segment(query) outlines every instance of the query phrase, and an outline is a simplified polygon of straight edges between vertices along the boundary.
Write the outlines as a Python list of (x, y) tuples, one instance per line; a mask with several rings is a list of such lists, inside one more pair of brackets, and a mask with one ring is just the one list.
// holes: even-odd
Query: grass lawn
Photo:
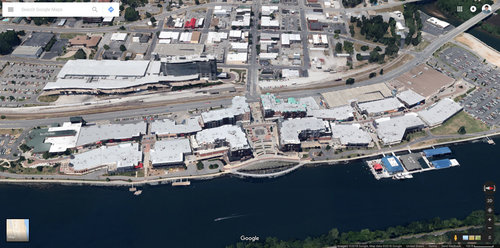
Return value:
[(79, 35), (83, 35), (84, 34), (76, 33), (61, 33), (60, 36), (61, 39), (71, 39)]
[(431, 132), (436, 135), (457, 134), (458, 129), (462, 126), (466, 127), (465, 128), (467, 133), (472, 133), (484, 131), (488, 130), (488, 128), (485, 124), (474, 118), (465, 112), (461, 111), (453, 117), (445, 122), (444, 124), (435, 128), (431, 129)]
[(58, 100), (59, 96), (57, 95), (43, 95), (45, 96), (39, 96), (38, 99), (40, 102), (54, 102)]

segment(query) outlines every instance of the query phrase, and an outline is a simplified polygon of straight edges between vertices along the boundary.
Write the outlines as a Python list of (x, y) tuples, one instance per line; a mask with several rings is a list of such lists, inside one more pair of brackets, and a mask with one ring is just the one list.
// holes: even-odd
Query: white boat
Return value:
[(142, 194), (142, 190), (138, 190), (134, 192), (134, 196), (135, 194), (136, 196)]

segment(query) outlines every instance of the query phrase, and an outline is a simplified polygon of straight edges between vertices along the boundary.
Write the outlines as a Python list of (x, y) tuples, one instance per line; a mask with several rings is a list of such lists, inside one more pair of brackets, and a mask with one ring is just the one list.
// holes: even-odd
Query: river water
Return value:
[[(134, 196), (125, 188), (70, 186), (34, 186), (0, 185), (1, 202), (0, 207), (0, 217), (1, 223), (7, 218), (30, 218), (30, 247), (222, 247), (237, 242), (242, 235), (260, 237), (275, 236), (282, 239), (301, 238), (323, 234), (336, 227), (343, 231), (382, 228), (435, 217), (448, 218), (454, 217), (463, 218), (474, 210), (484, 209), (482, 184), (488, 180), (500, 182), (500, 139), (496, 139), (497, 146), (481, 142), (452, 146), (452, 152), (462, 166), (418, 174), (413, 179), (404, 181), (384, 180), (376, 181), (362, 162), (300, 169), (293, 173), (280, 178), (255, 181), (229, 177), (219, 178), (207, 181), (196, 181), (188, 188), (172, 187), (168, 185), (145, 187), (142, 195)], [(27, 247), (22, 244), (5, 244), (5, 235), (0, 234), (0, 247)], [(5, 224), (0, 223), (0, 233), (4, 233)]]
[[(446, 21), (455, 26), (458, 26), (463, 22), (453, 17), (447, 16), (439, 11), (436, 5), (436, 0), (427, 0), (422, 3), (417, 4), (420, 10), (430, 15)], [(500, 36), (496, 36), (485, 31), (478, 26), (476, 26), (466, 31), (485, 43), (500, 52)], [(493, 22), (493, 16), (485, 20), (495, 25), (498, 25), (498, 21), (498, 17), (495, 17), (497, 22)], [(468, 11), (467, 9), (463, 11)]]

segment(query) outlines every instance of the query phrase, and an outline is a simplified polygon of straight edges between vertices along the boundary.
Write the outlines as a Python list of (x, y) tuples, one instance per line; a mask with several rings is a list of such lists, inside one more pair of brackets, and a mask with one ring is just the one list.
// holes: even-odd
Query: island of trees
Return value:
[[(407, 235), (428, 233), (439, 230), (449, 229), (467, 226), (473, 227), (483, 225), (484, 221), (484, 211), (481, 210), (473, 212), (464, 219), (453, 218), (444, 220), (437, 217), (433, 219), (424, 221), (414, 221), (405, 226), (390, 227), (384, 230), (376, 230), (372, 231), (368, 229), (364, 229), (360, 231), (341, 232), (336, 228), (332, 229), (329, 233), (316, 237), (308, 237), (303, 240), (294, 240), (284, 241), (272, 237), (257, 242), (245, 243), (237, 243), (236, 246), (228, 246), (228, 248), (277, 248), (285, 247), (289, 248), (316, 247), (326, 247), (338, 245), (353, 244), (365, 242), (369, 242), (374, 243)], [(500, 216), (496, 216), (496, 222), (499, 220)]]

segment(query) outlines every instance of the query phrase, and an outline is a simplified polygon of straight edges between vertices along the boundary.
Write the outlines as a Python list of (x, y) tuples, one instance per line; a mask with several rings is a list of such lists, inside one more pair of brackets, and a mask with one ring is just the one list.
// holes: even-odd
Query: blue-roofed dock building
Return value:
[(382, 164), (386, 169), (389, 174), (394, 174), (402, 172), (404, 172), (404, 169), (401, 163), (397, 157), (393, 156), (386, 156), (388, 157), (383, 157), (381, 160)]
[(442, 147), (438, 148), (432, 149), (427, 149), (423, 151), (424, 155), (428, 158), (443, 156), (451, 154), (451, 151), (449, 147)]

